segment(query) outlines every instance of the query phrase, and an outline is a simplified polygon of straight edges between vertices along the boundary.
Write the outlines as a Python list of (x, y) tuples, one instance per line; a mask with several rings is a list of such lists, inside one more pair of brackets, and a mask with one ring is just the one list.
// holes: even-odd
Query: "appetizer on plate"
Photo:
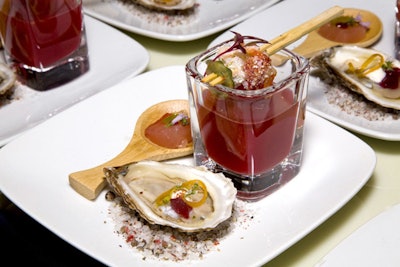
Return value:
[(16, 76), (15, 74), (7, 65), (0, 63), (0, 106), (6, 103), (11, 100), (13, 93), (13, 88), (16, 80)]
[(195, 5), (196, 1), (194, 0), (131, 0), (135, 3), (137, 3), (151, 9), (164, 10), (185, 10), (191, 8)]
[(400, 62), (382, 52), (368, 48), (363, 48), (356, 46), (337, 46), (326, 50), (311, 59), (312, 64), (320, 69), (323, 75), (331, 78), (340, 84), (353, 91), (363, 95), (367, 99), (383, 107), (400, 110)]
[(156, 162), (157, 161), (142, 161), (140, 162), (132, 163), (116, 168), (105, 168), (104, 172), (108, 182), (118, 195), (122, 197), (129, 207), (136, 211), (151, 224), (155, 224), (173, 227), (185, 232), (196, 232), (200, 231), (211, 230), (224, 221), (231, 217), (233, 205), (236, 197), (236, 190), (231, 180), (227, 178), (221, 173), (213, 173), (203, 168), (197, 168), (189, 166)]

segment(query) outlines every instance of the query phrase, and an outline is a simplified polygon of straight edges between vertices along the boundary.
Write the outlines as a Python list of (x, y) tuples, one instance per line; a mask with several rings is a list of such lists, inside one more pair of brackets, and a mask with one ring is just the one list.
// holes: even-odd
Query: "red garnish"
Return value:
[(382, 88), (392, 89), (396, 89), (399, 88), (400, 70), (400, 68), (394, 67), (385, 70), (385, 76), (379, 84)]
[(351, 16), (342, 16), (338, 18), (331, 21), (330, 23), (333, 25), (334, 25), (339, 28), (345, 29), (350, 27), (354, 27), (359, 25), (363, 27), (368, 30), (369, 28), (370, 23), (368, 22), (363, 22), (360, 14), (355, 17), (355, 18)]
[(245, 39), (252, 39), (256, 40), (261, 43), (270, 43), (267, 41), (256, 37), (250, 36), (243, 36), (237, 32), (231, 31), (231, 32), (235, 34), (234, 38), (234, 42), (231, 47), (216, 56), (213, 60), (214, 61), (218, 59), (221, 56), (236, 49), (240, 50), (242, 53), (246, 54), (246, 50), (243, 45)]
[(134, 235), (128, 235), (126, 239), (126, 242), (130, 242), (134, 240)]
[(254, 90), (267, 87), (273, 84), (273, 81), (276, 75), (276, 70), (273, 68), (270, 57), (264, 53), (258, 50), (254, 49), (248, 50), (249, 57), (245, 58), (245, 63), (242, 70), (246, 73), (245, 78), (246, 76), (246, 82), (241, 85), (238, 89), (250, 90)]
[(187, 204), (185, 202), (181, 197), (176, 197), (178, 198), (171, 199), (170, 202), (172, 209), (183, 218), (188, 219), (190, 213), (193, 208), (191, 207)]

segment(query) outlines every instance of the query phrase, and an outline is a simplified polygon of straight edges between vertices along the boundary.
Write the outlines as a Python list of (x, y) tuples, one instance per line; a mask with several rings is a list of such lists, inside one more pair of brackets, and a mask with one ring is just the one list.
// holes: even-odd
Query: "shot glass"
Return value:
[[(207, 61), (214, 58), (221, 51), (221, 47), (230, 47), (236, 40), (232, 39), (214, 47), (195, 57), (187, 63), (186, 68), (194, 149), (194, 158), (196, 166), (202, 165), (215, 172), (222, 172), (231, 179), (238, 191), (238, 198), (248, 201), (256, 201), (265, 197), (296, 176), (301, 168), (303, 149), (303, 137), (308, 79), (310, 69), (308, 60), (286, 49), (282, 50), (270, 58), (283, 56), (290, 59), (283, 65), (274, 67), (277, 72), (272, 85), (267, 87), (255, 90), (234, 89), (220, 84), (213, 86), (202, 81), (207, 67)], [(249, 39), (245, 42), (257, 42), (258, 40)]]
[(66, 83), (80, 76), (89, 70), (89, 62), (82, 5), (82, 0), (0, 0), (0, 33), (6, 62), (17, 74), (18, 79), (30, 87), (39, 91), (47, 90)]
[(395, 36), (394, 41), (395, 39), (394, 45), (395, 49), (394, 50), (396, 59), (400, 60), (400, 0), (396, 0), (395, 11), (395, 33), (394, 31)]

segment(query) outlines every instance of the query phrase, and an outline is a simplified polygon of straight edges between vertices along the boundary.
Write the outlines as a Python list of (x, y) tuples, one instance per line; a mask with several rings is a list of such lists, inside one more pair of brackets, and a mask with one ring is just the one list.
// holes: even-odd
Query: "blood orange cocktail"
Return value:
[[(68, 74), (68, 69), (74, 69), (76, 64), (73, 57), (74, 53), (79, 50), (82, 43), (83, 31), (84, 31), (82, 7), (81, 0), (0, 0), (0, 32), (4, 46), (7, 63), (16, 68), (18, 74), (27, 79), (33, 78), (42, 79), (40, 75), (45, 73), (58, 64), (68, 64), (68, 62), (73, 62), (57, 73), (57, 78), (61, 77)], [(87, 66), (80, 66), (78, 72), (84, 72), (83, 68), (87, 68)], [(80, 56), (86, 56), (87, 52), (85, 49)], [(47, 75), (44, 79), (56, 79)]]
[(237, 197), (246, 200), (258, 200), (266, 196), (297, 175), (300, 169), (303, 149), (303, 132), (309, 65), (306, 59), (284, 49), (279, 54), (290, 59), (283, 65), (274, 67), (272, 59), (260, 49), (259, 42), (266, 43), (262, 39), (236, 34), (235, 38), (210, 49), (189, 61), (186, 66), (186, 70), (189, 94), (192, 132), (193, 136), (195, 165), (204, 165), (210, 170), (217, 172), (221, 171), (232, 180), (238, 191)]
[(292, 146), (297, 120), (297, 115), (299, 106), (290, 90), (283, 90), (264, 97), (249, 98), (238, 96), (227, 97), (214, 94), (209, 90), (204, 90), (203, 94), (204, 102), (197, 104), (197, 108), (200, 131), (208, 156), (222, 167), (231, 171), (246, 175), (257, 175), (265, 172), (283, 160), (288, 154)]
[(9, 5), (2, 4), (0, 14), (0, 20), (7, 24), (1, 25), (5, 47), (15, 59), (28, 65), (37, 67), (48, 66), (62, 58), (66, 57), (78, 48), (81, 40), (82, 22), (82, 11), (78, 1), (72, 0), (53, 0), (49, 1), (39, 0), (34, 1), (16, 0), (12, 0), (13, 4)]

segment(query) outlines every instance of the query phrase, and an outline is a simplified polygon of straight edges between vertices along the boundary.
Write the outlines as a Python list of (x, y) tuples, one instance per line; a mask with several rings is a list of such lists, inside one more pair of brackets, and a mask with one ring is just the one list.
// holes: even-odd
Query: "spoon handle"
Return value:
[[(314, 31), (315, 32), (311, 32), (303, 42), (291, 50), (291, 51), (296, 53), (306, 58), (310, 58), (316, 54), (317, 53), (333, 46), (337, 44), (324, 38), (321, 38), (318, 33)], [(286, 62), (289, 58), (289, 57), (276, 54), (272, 56), (274, 60), (274, 66), (280, 66)]]
[(309, 58), (321, 51), (331, 47), (336, 44), (338, 44), (324, 38), (321, 38), (317, 32), (313, 32), (308, 35), (308, 36), (305, 40), (305, 41), (300, 44), (292, 50), (294, 52), (303, 56), (304, 57)]
[(121, 153), (112, 159), (102, 164), (92, 168), (71, 173), (68, 177), (70, 186), (77, 192), (89, 200), (94, 200), (100, 193), (107, 183), (104, 177), (104, 168), (109, 167), (116, 167), (143, 160), (149, 160), (160, 161), (187, 156), (193, 153), (193, 144), (182, 148), (167, 148), (159, 146), (153, 143), (144, 136), (144, 131), (152, 122), (156, 121), (162, 116), (167, 113), (175, 112), (185, 110), (189, 113), (189, 105), (187, 99), (179, 99), (177, 100), (170, 100), (155, 104), (143, 112), (136, 122), (135, 129), (130, 142)]
[(92, 168), (76, 172), (69, 174), (69, 182), (71, 187), (77, 192), (86, 198), (92, 200), (96, 198), (100, 193), (107, 183), (104, 177), (103, 169), (106, 167), (110, 167), (119, 166), (131, 162), (138, 161), (143, 159), (150, 158), (155, 155), (152, 154), (157, 154), (157, 151), (148, 146), (144, 140), (136, 138), (135, 133), (132, 140), (124, 150), (114, 158), (102, 164)]
[(153, 145), (149, 145), (148, 141), (140, 138), (134, 133), (132, 140), (123, 151), (114, 158), (102, 164), (92, 168), (76, 172), (69, 174), (69, 182), (71, 187), (77, 192), (89, 200), (94, 200), (100, 193), (106, 185), (107, 183), (105, 179), (103, 169), (106, 167), (114, 167), (142, 160), (150, 160), (161, 161), (174, 158), (177, 158), (189, 155), (193, 153), (193, 147), (189, 146), (185, 148), (177, 149), (166, 149)]

